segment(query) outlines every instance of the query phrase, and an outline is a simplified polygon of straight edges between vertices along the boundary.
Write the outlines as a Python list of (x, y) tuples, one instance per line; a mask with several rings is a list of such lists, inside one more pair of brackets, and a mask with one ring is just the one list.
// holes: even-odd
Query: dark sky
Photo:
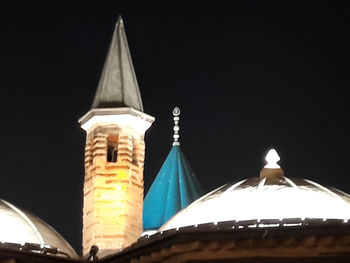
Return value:
[(177, 105), (181, 108), (181, 146), (204, 189), (208, 191), (225, 183), (259, 175), (264, 155), (269, 148), (275, 147), (281, 156), (281, 164), (287, 176), (306, 178), (350, 192), (350, 124), (349, 81), (350, 59), (349, 8), (339, 1), (304, 3), (282, 1), (258, 3), (251, 1), (226, 7), (215, 1), (208, 4), (164, 5), (165, 1), (151, 5), (149, 1), (102, 1), (74, 3), (45, 1), (39, 3), (11, 1), (11, 5), (1, 5), (0, 24), (1, 151), (0, 197), (35, 214), (53, 226), (80, 252), (83, 168), (85, 134), (76, 121), (89, 110), (98, 81), (117, 15), (122, 14), (146, 113), (155, 116), (156, 120), (146, 135), (145, 189), (149, 187), (170, 149), (172, 140), (172, 108)]

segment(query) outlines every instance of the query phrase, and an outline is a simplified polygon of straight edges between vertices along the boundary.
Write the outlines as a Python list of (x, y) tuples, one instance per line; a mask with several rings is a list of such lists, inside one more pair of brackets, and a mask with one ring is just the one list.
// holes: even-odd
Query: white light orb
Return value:
[(276, 163), (280, 160), (280, 158), (276, 150), (274, 149), (270, 149), (265, 158), (267, 164), (263, 167), (273, 169), (277, 169), (281, 167)]

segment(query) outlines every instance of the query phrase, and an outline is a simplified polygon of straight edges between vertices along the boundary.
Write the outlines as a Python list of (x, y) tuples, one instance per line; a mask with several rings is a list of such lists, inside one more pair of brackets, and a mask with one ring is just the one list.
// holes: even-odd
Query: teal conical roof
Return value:
[(155, 179), (144, 200), (143, 213), (143, 226), (144, 230), (157, 229), (170, 219), (174, 215), (181, 210), (186, 207), (192, 202), (204, 194), (192, 170), (179, 145), (175, 144), (170, 151), (158, 174)]

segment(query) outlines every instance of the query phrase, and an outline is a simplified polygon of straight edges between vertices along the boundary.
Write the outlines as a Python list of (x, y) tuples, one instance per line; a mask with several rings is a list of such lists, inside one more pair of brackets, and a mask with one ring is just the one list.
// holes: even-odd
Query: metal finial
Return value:
[(176, 106), (173, 110), (174, 129), (173, 127), (174, 132), (173, 139), (174, 137), (173, 146), (178, 146), (180, 145), (179, 138), (180, 137), (179, 132), (180, 128), (178, 124), (180, 119), (179, 114), (180, 116), (181, 111), (180, 111), (179, 107)]
[(282, 168), (279, 166), (277, 162), (281, 159), (275, 149), (270, 149), (268, 153), (267, 154), (265, 159), (267, 163), (262, 169), (260, 172), (260, 178), (277, 178), (282, 177), (284, 176), (284, 172)]
[(280, 160), (280, 158), (276, 150), (274, 149), (270, 149), (265, 158), (265, 159), (267, 163), (264, 167), (267, 168), (271, 168), (276, 169), (281, 167), (276, 163)]

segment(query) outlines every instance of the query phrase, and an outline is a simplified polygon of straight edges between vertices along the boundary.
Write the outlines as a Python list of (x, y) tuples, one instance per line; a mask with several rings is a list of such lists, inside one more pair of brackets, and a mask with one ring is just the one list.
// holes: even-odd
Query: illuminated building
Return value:
[(136, 241), (142, 232), (143, 180), (143, 171), (145, 150), (144, 139), (144, 133), (150, 126), (154, 118), (144, 113), (141, 99), (132, 63), (121, 17), (119, 17), (110, 46), (107, 57), (91, 110), (79, 120), (83, 129), (87, 132), (85, 154), (84, 206), (83, 211), (83, 254), (87, 254), (92, 245), (96, 245), (103, 251), (118, 250)]
[[(179, 173), (162, 168), (154, 186), (157, 190), (157, 182), (173, 182), (176, 187), (160, 188), (150, 200), (159, 196), (161, 206), (147, 213), (148, 219), (152, 224), (152, 212), (158, 223), (149, 228), (158, 228), (159, 222), (163, 225), (150, 234), (145, 233), (142, 237), (144, 134), (155, 118), (144, 113), (141, 99), (124, 31), (123, 22), (119, 18), (112, 40), (95, 98), (91, 110), (78, 121), (87, 133), (85, 153), (85, 171), (83, 224), (83, 258), (79, 259), (64, 239), (47, 225), (29, 213), (21, 210), (4, 201), (0, 202), (0, 262), (77, 262), (88, 259), (94, 261), (99, 257), (101, 262), (111, 263), (128, 262), (310, 262), (350, 262), (350, 195), (333, 188), (328, 188), (306, 179), (288, 178), (278, 164), (278, 154), (272, 149), (266, 157), (267, 163), (258, 175), (246, 176), (250, 179), (224, 185), (189, 204), (200, 192), (195, 180), (187, 184), (181, 185), (188, 174), (180, 180)], [(176, 163), (183, 157), (179, 147), (178, 126), (178, 114), (175, 110), (174, 144), (164, 167), (179, 167)], [(182, 209), (166, 222), (157, 213), (174, 213)], [(179, 169), (191, 171), (188, 164), (182, 163)], [(156, 202), (152, 201), (146, 206), (157, 206)], [(183, 191), (184, 195), (174, 193), (175, 190)], [(173, 202), (163, 202), (170, 196)], [(94, 245), (99, 247), (99, 253)]]

